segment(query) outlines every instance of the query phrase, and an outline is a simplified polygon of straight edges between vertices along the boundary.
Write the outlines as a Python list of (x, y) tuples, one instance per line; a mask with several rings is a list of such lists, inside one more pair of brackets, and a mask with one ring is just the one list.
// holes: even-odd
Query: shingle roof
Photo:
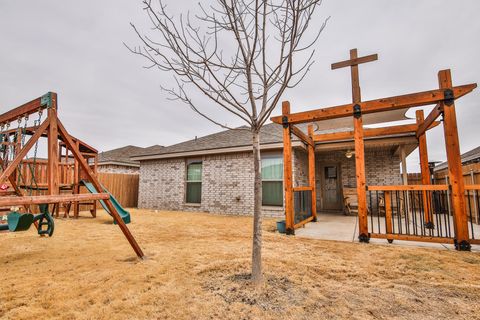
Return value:
[[(465, 164), (473, 162), (480, 162), (480, 146), (479, 146), (461, 155), (462, 164)], [(440, 164), (436, 166), (435, 165), (434, 171), (437, 171), (442, 170), (448, 168), (448, 162), (444, 162)]]
[[(99, 153), (99, 164), (113, 162), (115, 162), (133, 165), (139, 165), (139, 162), (130, 158), (130, 157), (142, 152), (145, 148), (129, 145), (124, 147), (123, 147), (103, 152)], [(156, 147), (161, 148), (161, 146), (153, 146)]]
[[(169, 146), (164, 147), (156, 146), (145, 148), (135, 154), (134, 159), (138, 157), (139, 160), (152, 159), (158, 156), (163, 158), (171, 154), (172, 156), (176, 154), (195, 152), (199, 152), (211, 150), (220, 150), (228, 148), (248, 147), (252, 145), (252, 138), (251, 133), (248, 127), (245, 126), (234, 129), (226, 130), (220, 132), (197, 138)], [(263, 126), (260, 133), (260, 141), (262, 145), (274, 144), (279, 143), (283, 143), (283, 134), (282, 125), (274, 123), (270, 123)], [(317, 133), (331, 133), (351, 130), (351, 128), (339, 128), (318, 131)], [(307, 124), (300, 124), (296, 126), (306, 133)], [(292, 135), (292, 141), (300, 141), (295, 135)]]
[[(204, 150), (227, 148), (235, 147), (248, 146), (252, 146), (252, 138), (250, 130), (246, 127), (240, 127), (235, 129), (227, 130), (201, 137), (165, 147), (161, 147), (155, 146), (144, 149), (135, 155), (139, 156), (158, 155), (183, 152), (199, 151)], [(282, 125), (271, 123), (263, 126), (260, 133), (261, 144), (281, 143), (283, 140)]]

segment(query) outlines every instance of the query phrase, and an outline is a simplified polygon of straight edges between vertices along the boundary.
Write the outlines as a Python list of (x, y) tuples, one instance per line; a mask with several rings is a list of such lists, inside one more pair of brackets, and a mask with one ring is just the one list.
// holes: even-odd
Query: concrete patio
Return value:
[[(308, 223), (302, 228), (295, 230), (295, 236), (299, 237), (326, 240), (353, 242), (358, 242), (358, 235), (357, 216), (347, 216), (340, 214), (331, 214), (319, 213), (317, 222)], [(370, 239), (370, 243), (397, 246), (406, 246), (427, 247), (450, 250), (454, 250), (454, 245), (448, 244), (442, 244), (425, 242), (405, 241), (395, 240), (391, 245), (384, 239)], [(475, 234), (480, 235), (480, 226), (474, 224)], [(480, 251), (480, 245), (472, 245), (472, 251)]]

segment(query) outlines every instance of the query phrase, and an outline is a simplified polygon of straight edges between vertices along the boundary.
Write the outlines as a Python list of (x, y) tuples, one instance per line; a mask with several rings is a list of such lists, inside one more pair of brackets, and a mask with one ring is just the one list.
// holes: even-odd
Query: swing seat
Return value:
[(49, 212), (48, 204), (40, 204), (39, 207), (41, 214), (38, 214), (34, 216), (34, 221), (38, 221), (38, 234), (41, 235), (47, 235), (50, 237), (53, 235), (54, 231), (54, 220), (50, 213)]
[(34, 216), (33, 215), (28, 213), (24, 214), (23, 214), (16, 212), (11, 212), (8, 216), (7, 220), (8, 222), (8, 230), (11, 232), (15, 232), (24, 231), (28, 230), (31, 226), (34, 220)]

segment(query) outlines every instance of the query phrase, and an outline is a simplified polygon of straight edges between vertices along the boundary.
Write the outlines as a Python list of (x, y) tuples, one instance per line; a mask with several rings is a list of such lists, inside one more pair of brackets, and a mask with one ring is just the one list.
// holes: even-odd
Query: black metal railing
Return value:
[(301, 191), (294, 191), (294, 224), (297, 224), (311, 217), (312, 215), (312, 190), (303, 190)]
[(480, 188), (472, 186), (466, 186), (466, 192), (465, 190), (466, 197), (466, 201), (467, 215), (469, 227), (469, 238), (474, 239), (478, 238), (478, 232), (480, 229), (479, 225), (480, 221)]
[(376, 190), (374, 191), (368, 191), (367, 197), (368, 213), (368, 227), (369, 233), (378, 234), (389, 234), (406, 236), (425, 237), (454, 238), (454, 223), (450, 208), (449, 190), (390, 190), (386, 191)]

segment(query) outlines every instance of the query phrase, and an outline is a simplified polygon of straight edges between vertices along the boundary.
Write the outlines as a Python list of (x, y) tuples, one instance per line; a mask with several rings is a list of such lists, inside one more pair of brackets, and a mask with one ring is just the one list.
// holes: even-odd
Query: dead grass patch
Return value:
[(266, 219), (264, 229), (264, 252), (265, 284), (260, 288), (253, 288), (248, 280), (251, 249), (251, 218), (191, 213), (133, 210), (130, 228), (149, 258), (143, 261), (138, 260), (117, 227), (111, 224), (108, 216), (101, 214), (98, 219), (57, 220), (56, 235), (50, 239), (37, 237), (33, 231), (0, 235), (0, 319), (166, 319), (346, 319), (401, 319), (478, 318), (480, 293), (480, 254), (421, 248), (359, 244), (312, 240), (284, 236), (273, 232), (275, 221)]

